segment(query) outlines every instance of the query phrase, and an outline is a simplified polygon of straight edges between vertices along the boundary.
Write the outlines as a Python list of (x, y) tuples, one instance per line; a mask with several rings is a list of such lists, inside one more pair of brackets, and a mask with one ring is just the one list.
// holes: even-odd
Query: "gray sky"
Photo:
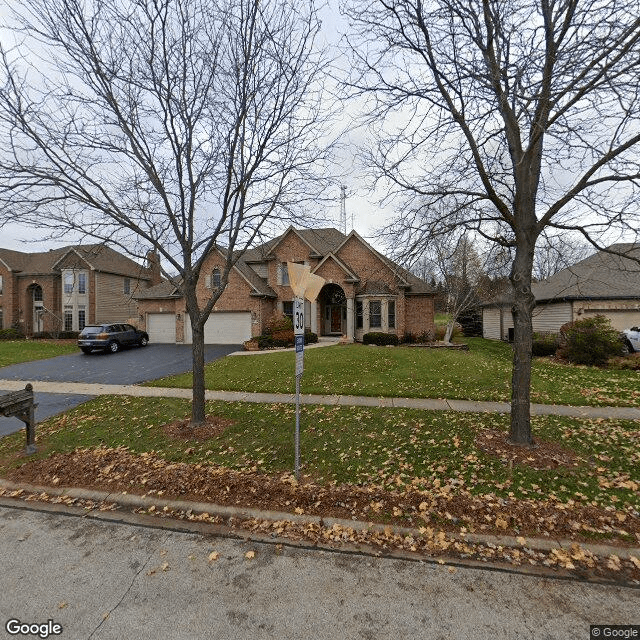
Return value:
[[(382, 194), (369, 193), (363, 178), (367, 174), (366, 167), (358, 166), (355, 156), (356, 146), (364, 142), (363, 131), (354, 130), (344, 138), (343, 150), (337, 160), (336, 172), (345, 177), (341, 181), (347, 188), (346, 210), (347, 216), (347, 232), (353, 228), (361, 235), (376, 244), (375, 231), (387, 221), (393, 213), (391, 208), (383, 209), (376, 205)], [(78, 237), (68, 235), (58, 241), (46, 241), (39, 238), (37, 230), (16, 224), (12, 224), (0, 229), (0, 247), (28, 252), (45, 250), (79, 241)], [(339, 57), (337, 45), (340, 38), (347, 26), (339, 14), (337, 7), (337, 0), (329, 0), (328, 5), (322, 9), (322, 45), (328, 47)], [(325, 214), (335, 228), (340, 228), (340, 185), (336, 184), (334, 191), (333, 201), (326, 204)], [(0, 0), (0, 24), (6, 20), (9, 6), (16, 6), (15, 0)], [(345, 109), (344, 117), (340, 120), (343, 127), (357, 111), (355, 105), (353, 110)], [(0, 37), (5, 44), (10, 41), (12, 34), (0, 28)]]

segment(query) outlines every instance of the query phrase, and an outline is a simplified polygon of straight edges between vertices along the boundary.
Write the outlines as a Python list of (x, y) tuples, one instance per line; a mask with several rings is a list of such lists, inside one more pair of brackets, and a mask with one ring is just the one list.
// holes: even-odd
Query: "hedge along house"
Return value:
[[(305, 321), (309, 330), (320, 335), (345, 336), (350, 340), (361, 340), (366, 332), (379, 331), (403, 336), (407, 333), (420, 334), (434, 331), (433, 291), (429, 285), (400, 267), (374, 249), (353, 230), (348, 236), (333, 228), (300, 230), (290, 227), (284, 234), (270, 241), (246, 251), (229, 274), (227, 287), (217, 302), (205, 327), (205, 343), (238, 344), (263, 333), (270, 319), (280, 314), (293, 315), (293, 293), (288, 281), (287, 261), (308, 265), (313, 273), (325, 279), (326, 283), (314, 304), (305, 301)], [(137, 294), (139, 323), (145, 326), (151, 341), (191, 343), (191, 332), (185, 302), (174, 283), (166, 282)], [(219, 284), (224, 262), (224, 250), (215, 250), (206, 258), (197, 290), (199, 300), (204, 301)]]
[[(533, 328), (535, 332), (558, 333), (562, 324), (602, 314), (609, 319), (613, 328), (621, 330), (640, 325), (640, 264), (632, 259), (602, 251), (560, 271), (549, 278), (533, 285), (532, 291), (536, 299), (536, 306), (533, 312)], [(511, 300), (506, 297), (487, 304), (483, 308), (483, 337), (492, 339), (513, 340), (513, 320), (511, 314)], [(609, 250), (627, 254), (640, 260), (640, 245), (627, 243), (609, 246)]]
[(145, 267), (104, 245), (79, 245), (35, 253), (26, 253), (0, 248), (0, 328), (16, 328), (28, 336), (44, 333), (79, 332), (86, 324), (125, 321), (136, 314), (136, 305), (133, 296), (136, 292), (161, 282), (160, 267), (155, 254), (150, 252)]

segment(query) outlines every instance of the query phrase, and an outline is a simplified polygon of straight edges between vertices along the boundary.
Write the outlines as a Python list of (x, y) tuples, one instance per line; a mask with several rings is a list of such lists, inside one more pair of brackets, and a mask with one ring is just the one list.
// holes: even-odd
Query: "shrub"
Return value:
[(539, 332), (533, 334), (532, 355), (535, 356), (542, 357), (554, 355), (559, 347), (559, 335), (554, 333)]
[(592, 317), (564, 324), (560, 330), (560, 347), (557, 354), (575, 364), (603, 366), (610, 358), (621, 354), (623, 345), (618, 331), (612, 328), (609, 319), (601, 315), (597, 315)]
[(18, 329), (14, 328), (7, 328), (5, 329), (0, 329), (0, 340), (22, 340), (25, 336)]
[(391, 334), (379, 332), (371, 332), (363, 335), (363, 344), (371, 344), (381, 346), (392, 345), (396, 346), (399, 342), (397, 334)]
[(407, 344), (421, 344), (430, 343), (434, 341), (434, 331), (425, 331), (419, 334), (415, 334), (410, 332), (405, 333), (401, 341), (402, 343)]
[(272, 335), (275, 333), (282, 331), (293, 330), (293, 326), (292, 322), (290, 318), (284, 315), (275, 315), (268, 321), (265, 327), (264, 331), (264, 335)]
[(465, 314), (458, 316), (457, 321), (460, 324), (464, 337), (482, 337), (482, 315), (478, 309), (470, 309)]
[(317, 334), (310, 331), (306, 331), (304, 339), (305, 345), (310, 344), (317, 343), (318, 341), (318, 336)]

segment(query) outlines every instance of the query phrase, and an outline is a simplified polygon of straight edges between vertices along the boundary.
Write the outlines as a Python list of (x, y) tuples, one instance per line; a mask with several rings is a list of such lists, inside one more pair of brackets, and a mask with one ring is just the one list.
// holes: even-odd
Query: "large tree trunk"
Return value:
[(512, 309), (514, 324), (513, 362), (511, 407), (510, 442), (520, 445), (532, 445), (530, 414), (530, 395), (533, 329), (532, 322), (532, 312), (535, 306), (535, 298), (531, 291), (532, 270), (535, 239), (525, 238), (518, 244), (510, 278), (514, 291), (514, 303)]
[(191, 318), (192, 340), (192, 360), (193, 374), (192, 397), (192, 413), (190, 426), (194, 427), (203, 423), (206, 417), (205, 410), (205, 386), (204, 363), (204, 325), (200, 318), (200, 313), (189, 314)]

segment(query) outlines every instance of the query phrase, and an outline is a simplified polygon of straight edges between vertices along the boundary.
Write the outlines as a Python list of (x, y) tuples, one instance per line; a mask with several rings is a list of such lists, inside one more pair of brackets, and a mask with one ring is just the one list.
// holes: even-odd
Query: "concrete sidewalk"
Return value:
[[(301, 404), (319, 404), (335, 406), (362, 406), (396, 408), (406, 408), (439, 411), (510, 413), (510, 403), (443, 399), (397, 398), (339, 395), (325, 395), (301, 394)], [(119, 385), (51, 382), (42, 381), (34, 383), (34, 390), (38, 393), (65, 394), (76, 394), (85, 396), (118, 395), (141, 397), (169, 397), (190, 399), (192, 395), (191, 389), (148, 387), (133, 385)], [(594, 418), (633, 420), (640, 420), (640, 408), (630, 407), (598, 407), (531, 404), (531, 415), (554, 415), (583, 418)], [(235, 392), (231, 391), (206, 391), (206, 399), (234, 402), (277, 403), (294, 404), (295, 394)], [(0, 380), (0, 390), (11, 391), (23, 389), (27, 381)]]

